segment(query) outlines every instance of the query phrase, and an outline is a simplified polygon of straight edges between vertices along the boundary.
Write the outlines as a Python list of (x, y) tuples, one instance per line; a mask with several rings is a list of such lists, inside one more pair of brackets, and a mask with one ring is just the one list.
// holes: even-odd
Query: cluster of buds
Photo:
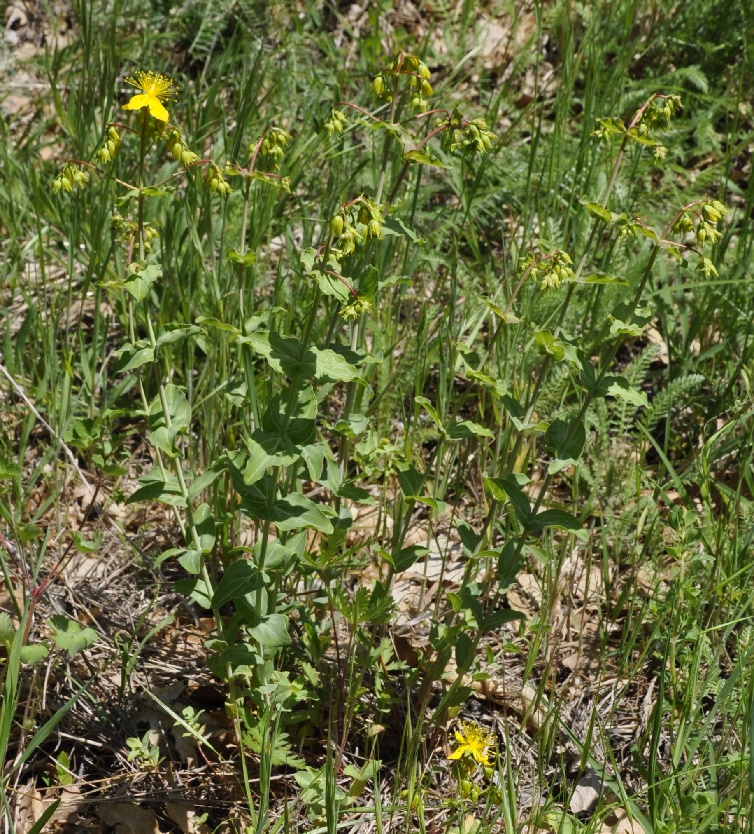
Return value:
[(337, 255), (347, 255), (352, 253), (358, 245), (365, 243), (371, 239), (378, 239), (382, 237), (382, 228), (384, 221), (380, 208), (368, 198), (361, 196), (349, 206), (342, 207), (340, 213), (333, 217), (330, 224), (330, 231), (332, 236), (338, 239)]
[(538, 253), (530, 253), (521, 261), (520, 270), (522, 272), (528, 269), (532, 280), (540, 282), (540, 289), (544, 291), (558, 288), (561, 284), (573, 280), (575, 276), (571, 257), (565, 252), (561, 250), (555, 250), (545, 256)]
[(358, 318), (363, 314), (371, 312), (372, 306), (368, 300), (362, 299), (358, 299), (342, 307), (340, 314), (344, 320), (350, 320)]
[(704, 200), (683, 209), (672, 228), (673, 232), (677, 234), (686, 234), (693, 233), (697, 242), (700, 246), (713, 245), (722, 237), (721, 233), (717, 228), (717, 223), (727, 212), (726, 207), (720, 202), (716, 200)]
[(393, 97), (393, 86), (385, 80), (385, 76), (407, 76), (409, 80), (409, 87), (411, 95), (410, 103), (412, 108), (419, 111), (427, 109), (427, 101), (434, 93), (430, 82), (431, 72), (425, 63), (415, 55), (404, 53), (400, 53), (385, 70), (374, 78), (371, 86), (374, 94), (385, 101), (390, 102)]
[(189, 149), (185, 141), (177, 129), (173, 129), (167, 134), (166, 144), (168, 151), (172, 156), (175, 161), (179, 161), (184, 168), (196, 163), (199, 159), (198, 155)]
[[(129, 244), (138, 234), (139, 227), (137, 222), (126, 218), (118, 214), (111, 216), (111, 227), (117, 232), (120, 243)], [(159, 234), (152, 224), (145, 222), (143, 228), (143, 242), (144, 250), (147, 254), (152, 251), (152, 240), (159, 238)]]
[(670, 126), (670, 120), (682, 107), (681, 97), (677, 95), (657, 95), (651, 99), (642, 117), (638, 127), (640, 134), (646, 135), (648, 131), (666, 132)]
[(54, 194), (58, 194), (61, 190), (67, 192), (71, 193), (77, 188), (83, 188), (89, 181), (89, 177), (86, 172), (79, 170), (69, 163), (64, 168), (54, 179), (52, 185), (52, 190)]
[(226, 180), (223, 173), (217, 165), (213, 163), (209, 169), (207, 182), (211, 191), (218, 193), (222, 196), (227, 196), (232, 192), (232, 188)]
[[(290, 142), (292, 138), (291, 134), (281, 128), (273, 127), (266, 132), (259, 148), (257, 160), (257, 166), (262, 170), (270, 172), (275, 172), (279, 170), (280, 164), (284, 156), (285, 148)], [(252, 154), (255, 146), (251, 146), (249, 150)]]
[(101, 146), (95, 153), (95, 155), (99, 161), (105, 164), (109, 164), (115, 157), (119, 149), (121, 142), (121, 136), (117, 129), (112, 125), (108, 127), (105, 137)]
[(487, 153), (491, 149), (493, 141), (497, 139), (496, 135), (489, 130), (485, 120), (480, 118), (469, 121), (463, 118), (461, 111), (456, 107), (447, 123), (447, 127), (443, 133), (441, 143), (443, 150), (450, 152), (458, 151), (465, 156)]
[(337, 109), (333, 109), (329, 117), (325, 122), (324, 127), (328, 134), (328, 135), (339, 134), (343, 132), (345, 126), (348, 122), (346, 115), (341, 111)]

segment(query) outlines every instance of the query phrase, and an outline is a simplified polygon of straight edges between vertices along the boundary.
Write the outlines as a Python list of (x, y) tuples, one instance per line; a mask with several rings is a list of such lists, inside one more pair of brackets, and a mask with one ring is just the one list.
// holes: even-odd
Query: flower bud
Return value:
[(331, 235), (338, 237), (342, 234), (344, 227), (344, 218), (340, 215), (335, 215), (331, 220), (330, 229)]
[(370, 222), (371, 216), (369, 210), (366, 205), (361, 205), (358, 214), (358, 221), (364, 225), (366, 225)]
[(379, 238), (381, 235), (381, 227), (380, 223), (375, 219), (369, 220), (368, 227), (369, 235), (374, 238)]
[(372, 91), (378, 96), (383, 96), (385, 89), (385, 84), (382, 75), (378, 75), (373, 79), (372, 86)]

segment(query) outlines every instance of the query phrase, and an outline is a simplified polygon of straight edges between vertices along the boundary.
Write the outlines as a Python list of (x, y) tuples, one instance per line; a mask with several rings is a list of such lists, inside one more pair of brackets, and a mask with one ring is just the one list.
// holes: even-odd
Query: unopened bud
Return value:
[(330, 226), (330, 231), (333, 236), (339, 236), (342, 234), (344, 227), (344, 220), (341, 215), (337, 215), (332, 218)]

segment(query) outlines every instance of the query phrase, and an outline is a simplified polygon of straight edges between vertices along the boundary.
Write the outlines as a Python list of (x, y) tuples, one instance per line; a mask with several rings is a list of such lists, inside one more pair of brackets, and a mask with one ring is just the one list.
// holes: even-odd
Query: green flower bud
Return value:
[(358, 221), (364, 225), (368, 224), (371, 218), (371, 214), (369, 210), (363, 203), (359, 209), (358, 216)]
[(332, 218), (330, 226), (330, 231), (333, 236), (337, 237), (341, 235), (343, 231), (344, 227), (344, 220), (341, 215), (337, 215)]
[(380, 223), (375, 219), (371, 219), (368, 224), (368, 230), (370, 237), (377, 238), (381, 237), (381, 227)]
[(382, 75), (378, 75), (373, 79), (372, 86), (372, 91), (378, 96), (382, 97), (385, 91), (385, 84)]

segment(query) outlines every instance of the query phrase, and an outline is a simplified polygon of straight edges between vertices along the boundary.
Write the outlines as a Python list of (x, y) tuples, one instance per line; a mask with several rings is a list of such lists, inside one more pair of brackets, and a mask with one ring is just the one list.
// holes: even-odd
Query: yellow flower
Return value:
[(454, 734), (459, 746), (449, 755), (449, 759), (456, 760), (465, 755), (473, 757), (476, 762), (486, 765), (490, 764), (489, 756), (495, 745), (495, 737), (493, 733), (487, 731), (482, 727), (472, 722), (461, 722)]
[(155, 119), (167, 123), (169, 116), (167, 109), (163, 106), (162, 102), (168, 100), (171, 96), (170, 90), (173, 84), (172, 80), (160, 74), (151, 71), (147, 72), (138, 71), (135, 78), (127, 77), (125, 81), (143, 92), (133, 96), (127, 104), (123, 105), (123, 109), (130, 110), (139, 110), (147, 106), (150, 113)]

